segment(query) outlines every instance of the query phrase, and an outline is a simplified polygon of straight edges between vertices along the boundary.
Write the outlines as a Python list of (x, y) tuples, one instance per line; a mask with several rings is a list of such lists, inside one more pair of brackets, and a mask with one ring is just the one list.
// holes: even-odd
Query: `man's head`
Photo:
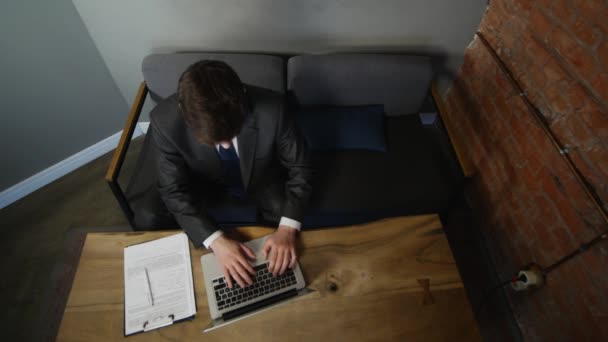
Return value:
[(212, 144), (229, 141), (239, 133), (244, 120), (245, 89), (243, 85), (235, 71), (224, 62), (204, 60), (191, 65), (181, 76), (179, 80), (177, 94), (180, 111), (188, 125), (193, 131), (195, 136), (201, 143)]

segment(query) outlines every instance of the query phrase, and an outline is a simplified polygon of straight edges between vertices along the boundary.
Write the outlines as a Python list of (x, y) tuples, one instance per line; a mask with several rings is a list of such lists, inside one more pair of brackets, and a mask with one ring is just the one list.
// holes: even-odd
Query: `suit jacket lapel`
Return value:
[(238, 141), (238, 145), (240, 162), (241, 173), (244, 187), (247, 189), (251, 178), (251, 174), (255, 157), (258, 129), (255, 124), (255, 120), (251, 114), (246, 123), (237, 137)]

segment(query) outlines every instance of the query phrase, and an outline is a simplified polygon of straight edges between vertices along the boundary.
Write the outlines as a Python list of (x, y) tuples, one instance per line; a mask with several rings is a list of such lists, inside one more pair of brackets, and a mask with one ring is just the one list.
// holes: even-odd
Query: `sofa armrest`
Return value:
[(114, 153), (106, 174), (105, 179), (112, 191), (132, 227), (133, 227), (133, 212), (129, 204), (123, 191), (118, 183), (118, 177), (133, 134), (146, 98), (148, 93), (148, 89), (146, 83), (142, 81), (130, 111), (118, 145)]
[(454, 125), (451, 121), (447, 115), (445, 105), (442, 98), (438, 88), (437, 84), (434, 80), (431, 85), (431, 94), (435, 103), (440, 116), (443, 123), (448, 134), (449, 139), (453, 147), (457, 157), (459, 163), (465, 177), (469, 177), (472, 175), (471, 168), (465, 161), (463, 151), (463, 147), (456, 141), (454, 133)]

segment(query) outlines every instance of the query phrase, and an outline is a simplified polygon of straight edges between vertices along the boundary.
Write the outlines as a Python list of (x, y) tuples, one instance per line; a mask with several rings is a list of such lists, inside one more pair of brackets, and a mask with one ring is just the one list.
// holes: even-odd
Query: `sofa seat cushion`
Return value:
[[(304, 219), (304, 227), (324, 227), (348, 225), (367, 222), (388, 217), (441, 212), (445, 210), (459, 180), (452, 177), (444, 154), (434, 139), (432, 130), (438, 129), (421, 125), (418, 116), (405, 116), (386, 118), (387, 152), (357, 151), (328, 151), (311, 153), (316, 176), (313, 182), (313, 192), (309, 207)], [(146, 192), (151, 191), (157, 194), (154, 161), (155, 147), (151, 140), (151, 135), (147, 134), (139, 155), (138, 163), (134, 168), (134, 174), (126, 190), (127, 197), (134, 211), (150, 210), (143, 199)], [(209, 213), (222, 225), (256, 224), (256, 208), (252, 206), (241, 206), (228, 203), (224, 203), (212, 209)]]
[(354, 224), (387, 217), (428, 213), (436, 213), (446, 209), (457, 182), (449, 173), (446, 160), (440, 147), (432, 137), (434, 127), (422, 126), (417, 116), (388, 117), (386, 127), (387, 153), (360, 151), (314, 152), (312, 157), (316, 175), (313, 185), (313, 192), (307, 216), (304, 221), (306, 226), (322, 226)]

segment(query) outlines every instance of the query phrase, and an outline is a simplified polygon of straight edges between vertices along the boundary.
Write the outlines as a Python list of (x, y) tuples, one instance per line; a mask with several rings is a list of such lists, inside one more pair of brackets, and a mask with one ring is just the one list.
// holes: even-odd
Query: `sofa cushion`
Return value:
[(459, 182), (452, 174), (444, 153), (435, 137), (437, 128), (423, 126), (416, 115), (386, 118), (387, 153), (378, 153), (366, 151), (348, 151), (314, 152), (312, 158), (315, 175), (311, 200), (304, 221), (305, 227), (311, 227), (354, 224), (394, 216), (436, 213), (446, 210)]
[(369, 106), (332, 107), (300, 108), (296, 114), (297, 121), (308, 143), (312, 150), (364, 150), (386, 152), (384, 129), (384, 109), (382, 105), (371, 105)]
[(298, 106), (349, 106), (371, 104), (384, 104), (387, 116), (394, 116), (417, 113), (421, 106), (427, 93), (433, 75), (430, 57), (393, 54), (332, 54), (328, 55), (303, 55), (289, 58), (287, 68), (287, 89), (291, 99)]
[(268, 55), (227, 53), (171, 53), (169, 54), (154, 54), (146, 56), (142, 63), (142, 73), (149, 89), (153, 96), (163, 99), (176, 92), (179, 78), (188, 66), (198, 61), (207, 59), (224, 61), (234, 69), (244, 83), (276, 91), (285, 94), (285, 63), (282, 57)]

